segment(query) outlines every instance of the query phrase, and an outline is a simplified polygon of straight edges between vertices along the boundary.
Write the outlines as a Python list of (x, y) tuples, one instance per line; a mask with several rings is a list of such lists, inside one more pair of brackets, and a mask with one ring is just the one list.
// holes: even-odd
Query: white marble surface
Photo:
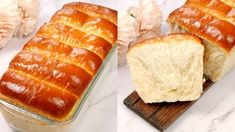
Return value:
[[(117, 93), (115, 85), (112, 85), (115, 83), (117, 72), (113, 71), (105, 81), (105, 83), (101, 86), (99, 91), (95, 95), (93, 100), (89, 102), (89, 106), (80, 124), (77, 125), (78, 127), (77, 131), (84, 132), (92, 132), (96, 131), (105, 132), (115, 132), (117, 129), (117, 103), (116, 105), (117, 99)], [(32, 35), (23, 39), (19, 39), (15, 38), (9, 42), (9, 44), (4, 48), (0, 50), (0, 77), (5, 72), (7, 68), (10, 61), (14, 56), (22, 47), (24, 43), (32, 37)], [(43, 23), (48, 21), (52, 15), (66, 3), (71, 2), (77, 0), (42, 0), (40, 5), (41, 9), (40, 14), (40, 18), (38, 22), (37, 28), (39, 28)], [(96, 3), (102, 5), (110, 7), (116, 9), (117, 7), (117, 0), (80, 0), (80, 1)], [(7, 124), (4, 119), (0, 113), (0, 132), (11, 132), (13, 131)]]
[[(220, 81), (215, 84), (186, 112), (169, 128), (165, 132), (230, 132), (235, 131), (235, 124), (234, 126), (235, 118), (235, 85), (234, 81), (235, 77), (235, 70), (233, 70)], [(156, 132), (157, 130), (145, 121), (130, 110), (123, 104), (123, 100), (134, 90), (134, 86), (133, 86), (128, 68), (124, 66), (119, 69), (118, 104), (118, 132)], [(158, 0), (163, 12), (164, 18), (166, 18), (169, 12), (173, 9), (183, 4), (185, 0), (172, 1), (174, 0)], [(137, 5), (137, 0), (128, 0), (128, 2), (122, 2), (122, 4), (119, 3), (119, 7), (122, 12), (124, 10), (131, 5)], [(167, 27), (164, 23), (163, 28), (164, 32), (167, 32)]]

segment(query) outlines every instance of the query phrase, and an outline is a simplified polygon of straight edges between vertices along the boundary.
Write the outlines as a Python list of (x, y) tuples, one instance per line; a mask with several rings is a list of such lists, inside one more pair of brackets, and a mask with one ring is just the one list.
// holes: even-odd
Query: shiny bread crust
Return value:
[(74, 9), (87, 14), (88, 15), (94, 17), (99, 17), (107, 20), (111, 22), (116, 25), (117, 25), (117, 11), (109, 8), (98, 5), (94, 5), (87, 3), (75, 2), (73, 3), (69, 3), (64, 5), (63, 8), (67, 8)]
[(44, 24), (32, 39), (28, 41), (20, 52), (14, 57), (10, 64), (8, 69), (0, 80), (0, 99), (19, 107), (51, 120), (61, 122), (71, 120), (90, 84), (96, 75), (107, 56), (113, 47), (117, 38), (117, 12), (111, 9), (104, 7), (86, 3), (77, 2), (73, 3), (67, 4), (52, 17), (50, 22)]
[(235, 26), (232, 24), (228, 22), (219, 19), (210, 15), (208, 15), (204, 13), (198, 9), (197, 8), (186, 5), (184, 5), (171, 13), (168, 18), (168, 22), (172, 24), (176, 24), (180, 26), (187, 31), (198, 36), (203, 39), (208, 41), (219, 46), (227, 52), (229, 52), (233, 47), (235, 43)]
[(220, 19), (231, 23), (235, 25), (235, 9), (230, 6), (225, 4), (219, 0), (186, 0), (188, 1), (184, 4), (195, 8), (196, 8), (207, 14), (215, 17)]
[[(87, 15), (84, 13), (77, 10), (72, 9), (68, 8), (64, 8), (66, 9), (61, 9), (54, 14), (51, 20), (52, 22), (56, 22), (61, 23), (63, 24), (79, 30), (88, 34), (92, 34), (102, 38), (109, 42), (110, 43), (115, 43), (115, 42), (117, 38), (117, 26), (111, 22), (105, 19), (98, 17), (94, 17)], [(79, 18), (81, 19), (78, 19)]]

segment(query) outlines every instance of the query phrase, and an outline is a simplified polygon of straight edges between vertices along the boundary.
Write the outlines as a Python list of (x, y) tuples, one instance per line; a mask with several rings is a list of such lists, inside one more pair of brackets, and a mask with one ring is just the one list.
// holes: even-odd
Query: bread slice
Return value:
[(234, 67), (235, 63), (235, 50), (234, 46), (235, 42), (235, 26), (229, 22), (221, 20), (218, 18), (208, 14), (204, 12), (199, 9), (188, 5), (184, 5), (171, 13), (168, 18), (168, 22), (171, 23), (172, 28), (173, 32), (189, 32), (198, 36), (202, 39), (205, 46), (204, 67), (204, 72), (211, 80), (215, 82), (219, 80)]
[(235, 0), (220, 0), (223, 2), (228, 5), (233, 7), (234, 9), (235, 7)]
[(134, 84), (137, 92), (142, 99), (145, 103), (164, 102), (187, 101), (191, 101), (195, 100), (199, 98), (202, 92), (203, 76), (203, 62), (204, 48), (202, 44), (200, 39), (194, 36), (187, 34), (173, 34), (160, 38), (154, 38), (140, 42), (131, 48), (129, 49), (127, 57), (128, 63)]

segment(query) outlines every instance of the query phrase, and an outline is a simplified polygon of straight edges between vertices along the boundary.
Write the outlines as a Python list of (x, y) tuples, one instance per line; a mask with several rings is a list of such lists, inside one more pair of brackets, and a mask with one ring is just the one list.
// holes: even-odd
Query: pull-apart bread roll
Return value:
[[(206, 7), (199, 7), (189, 5), (185, 5), (179, 8), (174, 11), (169, 15), (168, 20), (172, 27), (173, 32), (189, 32), (198, 36), (203, 39), (203, 43), (205, 47), (204, 64), (204, 73), (213, 81), (217, 81), (221, 79), (224, 75), (232, 69), (235, 63), (235, 50), (234, 46), (235, 42), (235, 26), (231, 23), (226, 21), (233, 20), (234, 17), (229, 18), (230, 20), (227, 19), (225, 15), (224, 17), (222, 11), (215, 7), (217, 6), (209, 7), (212, 10), (216, 10), (221, 14), (214, 15), (209, 11), (205, 10), (201, 8), (209, 8), (204, 5), (200, 5)], [(224, 4), (222, 5), (227, 7)], [(225, 12), (228, 10), (224, 10)], [(220, 16), (220, 18), (216, 18)], [(221, 18), (225, 20), (221, 20)], [(203, 1), (199, 0), (197, 1)], [(208, 0), (203, 0), (206, 1)], [(204, 2), (199, 2), (202, 3)]]
[(201, 40), (197, 37), (192, 35), (186, 34), (173, 34), (160, 38), (155, 38), (146, 40), (138, 43), (129, 49), (128, 53), (127, 58), (128, 63), (134, 84), (137, 92), (142, 99), (145, 103), (164, 102), (186, 101), (190, 101), (195, 100), (199, 98), (202, 92), (203, 76), (203, 63), (204, 47), (201, 43)]
[(116, 24), (117, 12), (114, 10), (100, 6), (83, 3), (70, 3), (60, 10), (52, 17), (51, 21), (43, 25), (32, 39), (28, 42), (26, 44), (21, 52), (17, 54), (10, 64), (8, 71), (5, 73), (0, 81), (0, 98), (10, 103), (49, 119), (57, 121), (65, 121), (71, 119), (79, 104), (87, 88), (97, 73), (110, 51), (113, 47), (117, 37), (117, 28)]

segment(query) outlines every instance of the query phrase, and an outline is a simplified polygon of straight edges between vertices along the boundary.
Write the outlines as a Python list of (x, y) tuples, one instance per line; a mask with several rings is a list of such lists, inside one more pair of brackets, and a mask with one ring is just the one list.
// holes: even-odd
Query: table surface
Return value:
[[(89, 106), (81, 122), (78, 126), (77, 130), (81, 132), (92, 132), (96, 131), (105, 132), (113, 132), (117, 131), (117, 91), (117, 87), (112, 84), (116, 81), (117, 72), (113, 71), (100, 89), (97, 93), (92, 101), (89, 101)], [(11, 40), (7, 46), (0, 50), (0, 66), (1, 64), (0, 73), (0, 77), (6, 70), (9, 63), (16, 54), (16, 53), (20, 51), (25, 42), (31, 38), (33, 34), (27, 37), (19, 39), (15, 38)], [(38, 28), (44, 23), (48, 21), (52, 15), (66, 3), (71, 2), (77, 0), (41, 0), (40, 9), (41, 7), (39, 20), (36, 28)], [(81, 1), (95, 3), (106, 6), (116, 9), (117, 7), (117, 0), (101, 0), (97, 1), (93, 0), (78, 0)], [(0, 132), (13, 132), (13, 130), (8, 126), (3, 117), (0, 113)]]
[[(230, 132), (235, 130), (235, 124), (234, 126), (235, 118), (235, 73), (235, 69), (228, 74), (221, 80), (212, 86), (192, 107), (179, 118), (171, 127), (166, 130), (166, 132)], [(118, 99), (118, 128), (119, 132), (144, 132), (156, 132), (156, 129), (150, 125), (145, 121), (134, 113), (123, 104), (123, 100), (131, 93), (134, 91), (134, 88), (129, 71), (127, 66), (121, 66), (118, 73), (119, 74)], [(172, 10), (183, 4), (185, 0), (180, 0), (176, 1), (172, 0), (158, 0), (158, 3), (162, 6), (160, 6), (163, 13), (164, 20)], [(121, 2), (121, 5), (119, 1), (119, 7), (122, 12), (131, 5), (137, 5), (137, 0), (128, 0), (128, 2)], [(164, 22), (163, 28), (164, 32), (167, 32), (167, 26)]]

